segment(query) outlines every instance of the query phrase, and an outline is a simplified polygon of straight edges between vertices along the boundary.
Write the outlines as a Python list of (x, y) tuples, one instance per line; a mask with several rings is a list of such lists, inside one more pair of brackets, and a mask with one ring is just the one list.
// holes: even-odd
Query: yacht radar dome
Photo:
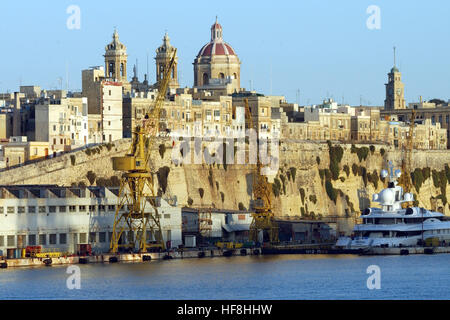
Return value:
[(404, 196), (404, 201), (414, 201), (414, 198), (412, 193), (405, 193)]

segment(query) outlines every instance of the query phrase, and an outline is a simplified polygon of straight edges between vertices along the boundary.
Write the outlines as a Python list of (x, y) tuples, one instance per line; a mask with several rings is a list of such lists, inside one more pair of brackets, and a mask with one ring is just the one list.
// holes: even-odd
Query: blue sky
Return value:
[[(425, 99), (438, 98), (448, 99), (450, 83), (450, 41), (448, 41), (450, 29), (450, 1), (380, 1), (374, 0), (320, 1), (171, 1), (172, 6), (159, 1), (60, 1), (1, 1), (0, 6), (0, 28), (2, 43), (0, 51), (0, 92), (17, 90), (19, 86), (35, 84), (47, 89), (60, 87), (59, 77), (66, 88), (66, 68), (69, 76), (69, 89), (81, 89), (81, 70), (96, 65), (103, 65), (104, 46), (109, 43), (115, 26), (128, 49), (128, 77), (132, 76), (133, 63), (139, 58), (139, 76), (142, 81), (146, 70), (146, 57), (149, 52), (150, 80), (155, 78), (154, 56), (156, 48), (161, 44), (165, 29), (169, 34), (172, 44), (178, 48), (180, 80), (182, 86), (193, 86), (193, 61), (200, 48), (209, 41), (211, 26), (217, 14), (224, 29), (223, 33), (225, 41), (232, 45), (241, 60), (241, 87), (254, 89), (265, 94), (285, 95), (289, 101), (296, 102), (299, 89), (301, 104), (318, 103), (326, 97), (352, 104), (383, 105), (387, 75), (393, 64), (393, 46), (397, 46), (397, 65), (402, 73), (407, 102), (416, 101), (421, 94)], [(81, 8), (81, 29), (71, 31), (66, 27), (67, 7), (74, 4)], [(369, 5), (378, 5), (381, 11), (381, 30), (369, 30), (365, 24), (370, 15), (365, 12)]]

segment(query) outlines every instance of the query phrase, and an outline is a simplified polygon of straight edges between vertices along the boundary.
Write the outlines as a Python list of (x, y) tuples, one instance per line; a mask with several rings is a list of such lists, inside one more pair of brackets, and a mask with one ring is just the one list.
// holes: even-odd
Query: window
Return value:
[(106, 241), (106, 232), (99, 232), (99, 242), (101, 243), (105, 243)]
[(30, 235), (28, 235), (28, 245), (33, 246), (31, 245), (36, 245), (36, 235), (32, 234)]
[(96, 206), (94, 205), (89, 205), (89, 211), (94, 212), (95, 212), (96, 208)]
[(55, 245), (56, 243), (57, 235), (55, 234), (50, 234), (49, 237), (49, 244), (51, 245)]
[(89, 243), (95, 243), (96, 241), (96, 232), (90, 232), (89, 235)]
[(46, 213), (46, 207), (44, 206), (39, 206), (39, 213)]
[(39, 237), (39, 245), (46, 245), (46, 234), (40, 234)]
[(59, 234), (59, 244), (66, 244), (67, 242), (67, 234), (63, 233), (61, 234)]
[(49, 206), (49, 212), (51, 213), (55, 213), (56, 211), (56, 206)]
[(24, 206), (20, 206), (19, 205), (18, 210), (19, 215), (21, 213), (25, 213), (25, 207)]
[(115, 205), (108, 205), (108, 211), (115, 211)]
[(36, 207), (34, 206), (29, 206), (28, 209), (28, 213), (36, 213)]
[(170, 214), (164, 214), (164, 219), (170, 219), (171, 218)]
[(4, 237), (2, 234), (0, 237), (0, 247), (3, 247), (4, 245)]
[(86, 206), (82, 205), (79, 206), (79, 211), (81, 212), (85, 212), (86, 210)]
[(69, 212), (76, 212), (76, 206), (69, 206)]
[(3, 214), (4, 212), (4, 207), (0, 207), (0, 214)]
[(14, 207), (7, 207), (7, 213), (9, 214), (13, 214), (15, 212)]
[(105, 205), (99, 205), (99, 211), (105, 211)]
[(81, 244), (85, 244), (87, 241), (86, 242), (87, 238), (87, 234), (85, 233), (80, 233), (80, 242)]
[(59, 212), (66, 212), (66, 206), (59, 206)]
[(13, 235), (8, 235), (7, 238), (7, 246), (10, 247), (15, 246), (15, 236)]

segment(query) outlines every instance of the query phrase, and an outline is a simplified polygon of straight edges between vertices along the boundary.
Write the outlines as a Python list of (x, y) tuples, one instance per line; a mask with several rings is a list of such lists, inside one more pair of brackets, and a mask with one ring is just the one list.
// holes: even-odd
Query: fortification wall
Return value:
[[(273, 208), (277, 216), (351, 216), (368, 206), (377, 204), (371, 202), (371, 195), (384, 187), (383, 181), (371, 182), (373, 175), (379, 175), (381, 169), (387, 168), (387, 161), (391, 160), (396, 168), (401, 168), (402, 152), (382, 145), (375, 145), (373, 153), (369, 151), (366, 158), (360, 160), (349, 144), (340, 144), (343, 150), (343, 155), (339, 165), (339, 178), (333, 179), (327, 178), (325, 171), (330, 170), (330, 159), (329, 146), (324, 143), (308, 143), (301, 141), (281, 142), (279, 157), (280, 161), (279, 170), (275, 176), (270, 177), (270, 181), (274, 183), (276, 191), (273, 201)], [(167, 185), (161, 186), (166, 196), (176, 196), (179, 205), (223, 208), (228, 209), (249, 208), (251, 196), (252, 168), (244, 165), (175, 164), (172, 160), (172, 147), (174, 142), (169, 138), (161, 138), (157, 142), (152, 153), (152, 162), (157, 171), (166, 166), (167, 178)], [(88, 155), (85, 151), (78, 151), (55, 158), (6, 171), (0, 173), (0, 184), (50, 184), (69, 185), (83, 183), (87, 185), (102, 183), (113, 176), (119, 177), (120, 173), (112, 171), (111, 157), (123, 155), (129, 150), (130, 139), (115, 141), (109, 151), (105, 145), (98, 153)], [(450, 161), (450, 152), (445, 150), (438, 151), (414, 151), (412, 157), (413, 167), (441, 171)], [(420, 192), (414, 190), (420, 205), (429, 208), (436, 205), (446, 214), (450, 212), (448, 202), (440, 200), (433, 204), (431, 198), (441, 195), (441, 188), (434, 186), (432, 176), (423, 182)], [(327, 190), (327, 180), (337, 194), (335, 200), (331, 199)], [(95, 181), (88, 181), (88, 171), (95, 173)], [(449, 188), (445, 188), (445, 197), (450, 199)], [(349, 166), (348, 174), (344, 170), (344, 166)], [(356, 145), (356, 147), (369, 147), (369, 145)], [(164, 143), (165, 148), (159, 148)], [(366, 174), (360, 174), (365, 169)]]

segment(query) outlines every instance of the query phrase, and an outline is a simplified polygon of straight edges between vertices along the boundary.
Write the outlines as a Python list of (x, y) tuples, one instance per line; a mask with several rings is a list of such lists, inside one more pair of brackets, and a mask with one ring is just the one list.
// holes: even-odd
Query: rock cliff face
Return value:
[[(274, 190), (273, 208), (276, 215), (313, 217), (328, 216), (344, 216), (353, 217), (366, 207), (375, 204), (371, 202), (371, 195), (381, 190), (385, 185), (379, 178), (380, 171), (387, 168), (387, 161), (392, 161), (395, 168), (401, 168), (402, 152), (382, 145), (359, 145), (353, 146), (346, 144), (332, 145), (291, 141), (281, 143), (279, 151), (279, 168), (276, 175), (269, 177)], [(160, 138), (153, 151), (152, 161), (159, 174), (159, 186), (167, 197), (176, 197), (179, 205), (203, 206), (230, 209), (249, 208), (251, 195), (252, 173), (251, 167), (243, 165), (204, 164), (175, 164), (172, 160), (172, 153), (177, 154), (177, 143), (168, 138)], [(70, 185), (76, 184), (95, 185), (112, 185), (117, 184), (120, 173), (112, 171), (111, 157), (122, 155), (128, 152), (130, 140), (120, 140), (112, 144), (80, 151), (6, 171), (0, 172), (0, 184), (47, 184)], [(450, 195), (446, 186), (450, 179), (450, 170), (447, 165), (450, 159), (450, 151), (414, 151), (412, 159), (414, 168), (421, 168), (421, 173), (414, 176), (418, 190), (412, 190), (421, 206), (439, 210), (445, 213), (449, 212), (449, 205), (447, 199)]]

